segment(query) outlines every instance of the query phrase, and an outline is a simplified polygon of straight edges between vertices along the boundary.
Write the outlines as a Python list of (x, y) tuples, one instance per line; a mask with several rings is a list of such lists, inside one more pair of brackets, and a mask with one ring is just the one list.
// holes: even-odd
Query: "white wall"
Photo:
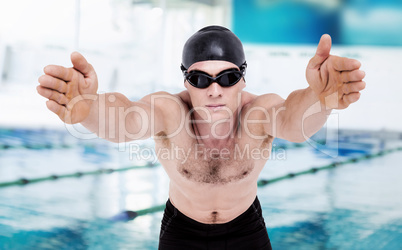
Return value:
[[(58, 1), (40, 0), (33, 2), (29, 0), (0, 1), (0, 60), (6, 56), (5, 48), (10, 47), (7, 75), (7, 79), (0, 84), (0, 126), (62, 126), (57, 117), (46, 110), (45, 99), (36, 94), (37, 78), (43, 73), (43, 67), (50, 63), (71, 67), (69, 59), (71, 51), (78, 50), (95, 66), (99, 80), (99, 92), (116, 91), (124, 92), (129, 98), (136, 99), (152, 91), (163, 90), (177, 91), (183, 84), (180, 68), (182, 45), (190, 35), (201, 27), (212, 24), (228, 25), (230, 13), (228, 9), (229, 1), (220, 1), (220, 5), (212, 6), (194, 2), (161, 0), (158, 4), (134, 4), (129, 0), (85, 0), (80, 1), (62, 0)], [(80, 15), (77, 15), (77, 2), (80, 2)], [(177, 6), (172, 6), (175, 1)]]
[[(402, 100), (401, 96), (402, 90), (402, 48), (398, 47), (367, 47), (361, 46), (351, 47), (345, 47), (333, 46), (332, 50), (332, 54), (355, 58), (362, 62), (361, 69), (366, 72), (366, 76), (364, 80), (366, 83), (366, 89), (361, 92), (361, 97), (359, 101), (351, 105), (346, 110), (336, 110), (332, 113), (337, 115), (337, 124), (331, 124), (332, 127), (337, 126), (341, 128), (368, 129), (378, 130), (383, 129), (402, 131), (402, 114), (401, 116)], [(248, 57), (249, 66), (247, 74), (247, 82), (249, 90), (256, 93), (267, 92), (272, 92), (280, 95), (285, 99), (293, 90), (308, 87), (305, 77), (305, 69), (308, 62), (315, 52), (315, 46), (294, 46), (290, 47), (280, 46), (254, 46), (250, 45), (246, 47), (246, 53)]]
[[(187, 38), (201, 27), (212, 24), (230, 25), (230, 1), (223, 1), (221, 5), (213, 7), (193, 2), (175, 7), (167, 6), (167, 2), (161, 1), (159, 6), (143, 5), (131, 5), (129, 1), (87, 0), (81, 2), (80, 32), (76, 32), (76, 1), (67, 0), (63, 1), (39, 0), (34, 2), (26, 0), (0, 1), (0, 72), (6, 66), (8, 78), (0, 84), (0, 126), (62, 126), (61, 122), (45, 108), (45, 100), (36, 93), (37, 78), (42, 74), (43, 67), (48, 64), (58, 64), (70, 67), (69, 55), (77, 47), (76, 38), (79, 38), (78, 48), (96, 68), (99, 78), (99, 92), (119, 91), (134, 99), (153, 91), (164, 90), (175, 92), (183, 90), (183, 80), (179, 69), (182, 47)], [(394, 47), (336, 47), (332, 50), (334, 54), (352, 57), (362, 61), (362, 69), (366, 71), (367, 88), (363, 92), (359, 102), (351, 105), (348, 109), (332, 112), (338, 116), (333, 126), (345, 128), (402, 130), (402, 120), (399, 109), (402, 103), (400, 96), (402, 87), (401, 82), (402, 48)], [(275, 92), (286, 98), (292, 90), (308, 87), (305, 78), (305, 68), (310, 57), (314, 55), (315, 46), (260, 46), (245, 44), (248, 65), (247, 80), (247, 90), (256, 93)], [(10, 48), (6, 65), (1, 66), (4, 62), (6, 47)]]

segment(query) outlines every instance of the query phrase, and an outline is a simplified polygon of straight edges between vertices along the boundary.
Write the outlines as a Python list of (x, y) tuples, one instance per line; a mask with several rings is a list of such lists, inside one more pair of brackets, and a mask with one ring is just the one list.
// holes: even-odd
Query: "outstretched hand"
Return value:
[(364, 89), (366, 84), (363, 80), (365, 75), (364, 71), (359, 70), (361, 63), (354, 59), (330, 55), (331, 43), (331, 37), (325, 33), (321, 38), (317, 48), (315, 56), (309, 61), (306, 71), (306, 77), (309, 84), (318, 97), (321, 103), (332, 109), (345, 109), (352, 103), (356, 102), (360, 97), (360, 91)]
[(91, 104), (96, 98), (96, 94), (98, 86), (98, 82), (95, 70), (80, 53), (74, 51), (71, 55), (72, 68), (66, 68), (62, 66), (53, 65), (49, 65), (44, 68), (44, 75), (40, 76), (38, 80), (40, 84), (37, 88), (38, 93), (45, 98), (49, 99), (46, 103), (48, 109), (58, 115), (62, 121), (69, 124), (73, 124), (81, 122), (89, 115)]

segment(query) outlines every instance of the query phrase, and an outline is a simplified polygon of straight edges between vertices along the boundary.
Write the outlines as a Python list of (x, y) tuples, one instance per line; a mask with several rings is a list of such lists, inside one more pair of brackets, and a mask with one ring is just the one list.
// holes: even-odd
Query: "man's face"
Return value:
[[(235, 113), (238, 109), (240, 104), (240, 94), (245, 85), (244, 79), (243, 78), (234, 85), (229, 87), (222, 87), (217, 82), (213, 82), (209, 87), (202, 89), (194, 87), (187, 81), (185, 81), (185, 86), (189, 92), (194, 110), (203, 120), (211, 120), (211, 122), (222, 120), (226, 120), (232, 118)], [(235, 64), (225, 61), (218, 61), (212, 60), (210, 61), (204, 61), (195, 63), (189, 67), (188, 72), (195, 70), (204, 72), (215, 78), (221, 72), (230, 69), (239, 69)]]

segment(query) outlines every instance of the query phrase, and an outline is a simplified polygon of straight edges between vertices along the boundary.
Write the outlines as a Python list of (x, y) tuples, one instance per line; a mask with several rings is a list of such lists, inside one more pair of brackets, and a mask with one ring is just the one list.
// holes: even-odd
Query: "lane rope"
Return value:
[[(291, 179), (295, 177), (307, 174), (312, 174), (324, 170), (332, 169), (338, 166), (357, 162), (383, 156), (397, 151), (402, 151), (402, 147), (398, 147), (391, 149), (383, 150), (373, 154), (367, 154), (357, 157), (349, 158), (343, 161), (336, 161), (326, 165), (319, 167), (313, 167), (309, 169), (302, 171), (293, 173), (289, 173), (285, 175), (276, 178), (270, 179), (260, 179), (257, 183), (258, 187), (262, 187), (282, 180)], [(141, 169), (153, 167), (160, 165), (158, 164), (153, 164), (149, 163), (149, 164), (142, 166), (134, 166), (115, 169), (100, 169), (92, 171), (84, 172), (78, 172), (70, 174), (58, 175), (53, 175), (45, 177), (34, 178), (30, 179), (23, 178), (13, 181), (0, 183), (0, 188), (19, 185), (24, 185), (46, 181), (52, 180), (56, 180), (66, 178), (76, 178), (81, 177), (87, 175), (92, 175), (107, 174), (115, 172), (119, 172), (137, 169)], [(134, 211), (125, 211), (130, 215), (128, 219), (133, 219), (139, 216), (145, 215), (151, 213), (162, 211), (165, 209), (165, 204), (163, 204), (140, 210)], [(284, 148), (285, 149), (305, 147), (303, 144), (298, 144), (290, 147), (287, 145), (276, 146), (274, 149)]]
[(77, 172), (69, 174), (59, 175), (52, 175), (44, 177), (34, 178), (29, 179), (23, 178), (14, 181), (4, 182), (0, 183), (0, 188), (19, 185), (24, 185), (41, 182), (46, 181), (62, 179), (69, 178), (76, 178), (88, 175), (110, 174), (111, 173), (116, 172), (120, 172), (137, 169), (151, 168), (160, 165), (158, 164), (147, 163), (149, 164), (142, 166), (134, 166), (126, 167), (115, 169), (110, 168), (106, 169), (100, 169), (92, 171), (84, 172)]

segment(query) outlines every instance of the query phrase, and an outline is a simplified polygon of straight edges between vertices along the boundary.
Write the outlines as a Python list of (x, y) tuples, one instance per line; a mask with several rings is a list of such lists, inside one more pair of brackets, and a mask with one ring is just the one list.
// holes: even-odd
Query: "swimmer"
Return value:
[(169, 194), (162, 221), (159, 240), (159, 249), (272, 249), (257, 195), (257, 179), (269, 157), (273, 139), (277, 137), (293, 142), (303, 142), (317, 132), (324, 125), (332, 109), (345, 109), (360, 98), (360, 91), (365, 88), (364, 72), (360, 70), (361, 63), (357, 60), (330, 55), (331, 39), (329, 35), (322, 35), (315, 53), (307, 65), (306, 74), (307, 83), (304, 89), (295, 90), (285, 99), (274, 93), (255, 95), (245, 91), (247, 63), (241, 42), (235, 34), (222, 26), (208, 26), (195, 33), (184, 45), (181, 68), (185, 90), (175, 94), (164, 92), (151, 93), (138, 101), (131, 101), (121, 93), (97, 94), (98, 79), (94, 69), (80, 53), (71, 53), (72, 68), (52, 65), (44, 67), (44, 74), (39, 79), (38, 93), (48, 99), (46, 103), (48, 109), (58, 115), (63, 122), (70, 124), (79, 123), (106, 140), (120, 142), (145, 139), (153, 137), (158, 158), (170, 179)]

